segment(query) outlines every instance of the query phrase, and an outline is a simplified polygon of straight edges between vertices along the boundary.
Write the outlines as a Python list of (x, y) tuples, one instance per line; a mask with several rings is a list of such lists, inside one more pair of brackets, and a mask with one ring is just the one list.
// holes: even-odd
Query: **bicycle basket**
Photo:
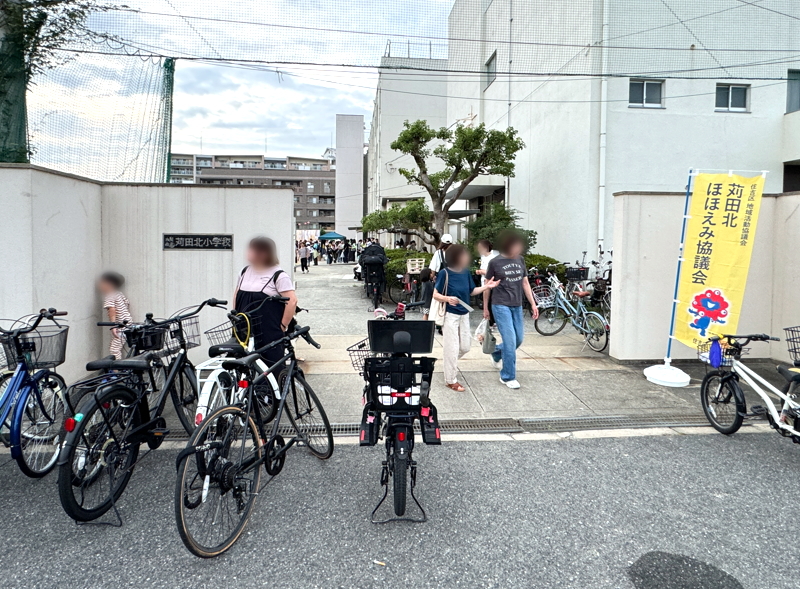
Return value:
[(206, 337), (210, 346), (226, 344), (232, 340), (236, 340), (248, 344), (251, 338), (256, 338), (260, 336), (260, 322), (247, 318), (240, 314), (230, 321), (210, 329), (205, 332)]
[[(713, 355), (712, 350), (713, 342), (707, 342), (702, 344), (698, 345), (697, 350), (698, 359), (705, 364), (713, 366)], [(730, 367), (733, 363), (734, 357), (739, 351), (722, 341), (719, 342), (722, 354), (720, 366), (725, 366)], [(742, 348), (740, 354), (744, 355), (749, 353), (749, 348)]]
[(800, 361), (800, 325), (795, 327), (784, 328), (789, 355), (794, 362)]
[(601, 295), (607, 292), (608, 286), (608, 282), (602, 278), (598, 278), (595, 282), (594, 287), (594, 291), (597, 295)]
[(586, 280), (588, 277), (588, 273), (589, 269), (586, 267), (570, 267), (566, 268), (565, 275), (567, 280), (573, 282), (578, 282)]
[(555, 305), (555, 294), (552, 288), (546, 285), (539, 285), (532, 288), (533, 295), (538, 307), (543, 308), (551, 307)]
[[(28, 367), (32, 369), (53, 368), (64, 363), (69, 326), (63, 326), (54, 325), (41, 325), (32, 332), (20, 335), (19, 339), (22, 350), (26, 356)], [(5, 335), (0, 342), (5, 365), (10, 369), (16, 369), (17, 355), (13, 338)]]
[(400, 411), (419, 408), (424, 382), (429, 386), (433, 375), (435, 359), (427, 357), (416, 358), (402, 357), (372, 358), (365, 361), (365, 377), (369, 384), (366, 391), (366, 401), (381, 411)]
[(165, 350), (172, 354), (177, 353), (181, 348), (181, 336), (183, 337), (187, 349), (195, 348), (201, 345), (201, 340), (199, 326), (199, 316), (194, 316), (170, 324), (165, 345)]
[(166, 335), (166, 327), (159, 327), (137, 326), (137, 329), (125, 329), (124, 332), (126, 342), (131, 348), (135, 347), (138, 353), (146, 351), (157, 351), (163, 348)]
[(364, 371), (364, 365), (367, 358), (376, 356), (377, 355), (370, 350), (369, 337), (347, 348), (347, 351), (350, 357), (353, 368), (360, 374), (363, 375)]

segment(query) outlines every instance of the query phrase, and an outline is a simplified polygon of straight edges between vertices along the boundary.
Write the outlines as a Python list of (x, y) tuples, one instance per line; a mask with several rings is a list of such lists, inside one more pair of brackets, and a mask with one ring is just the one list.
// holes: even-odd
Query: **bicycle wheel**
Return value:
[(76, 521), (92, 521), (107, 512), (122, 494), (130, 479), (139, 451), (139, 443), (130, 443), (124, 440), (125, 434), (140, 424), (136, 395), (132, 390), (122, 387), (111, 387), (100, 395), (96, 402), (94, 395), (85, 399), (78, 409), (74, 419), (77, 423), (75, 430), (67, 435), (64, 451), (66, 460), (59, 467), (58, 487), (62, 506), (67, 514)]
[[(302, 373), (298, 371), (294, 375), (285, 407), (289, 418), (298, 434), (305, 443), (311, 453), (321, 459), (326, 459), (332, 456), (334, 445), (332, 430), (326, 414), (316, 395), (303, 377)], [(282, 391), (287, 374), (282, 372), (280, 383)]]
[(583, 335), (587, 344), (593, 350), (597, 352), (602, 352), (607, 347), (609, 339), (609, 334), (608, 325), (605, 319), (599, 314), (595, 312), (587, 312), (582, 321), (582, 325), (586, 331)]
[(15, 413), (12, 444), (19, 447), (20, 451), (17, 461), (20, 470), (26, 475), (33, 478), (41, 478), (50, 472), (56, 465), (61, 443), (65, 437), (64, 423), (67, 385), (59, 374), (49, 373), (38, 381), (38, 389), (28, 388), (19, 401)]
[(534, 326), (537, 332), (544, 336), (550, 336), (555, 335), (563, 330), (567, 323), (568, 317), (565, 311), (560, 307), (555, 306), (541, 309), (539, 316), (534, 322)]
[(389, 298), (393, 303), (397, 304), (401, 302), (407, 302), (408, 294), (405, 289), (403, 284), (399, 282), (393, 282), (387, 286), (386, 290)]
[(394, 504), (394, 511), (397, 516), (403, 516), (406, 510), (407, 474), (407, 461), (406, 457), (400, 458), (396, 453), (393, 458), (393, 470), (392, 474), (393, 482)]
[(729, 435), (734, 433), (740, 429), (746, 412), (744, 396), (738, 383), (733, 377), (723, 382), (723, 378), (727, 373), (720, 370), (714, 370), (707, 373), (701, 384), (701, 405), (706, 416), (711, 425), (722, 434)]
[(170, 393), (179, 419), (186, 432), (190, 434), (195, 430), (195, 420), (199, 396), (196, 375), (194, 368), (189, 362), (186, 361), (181, 372), (176, 378), (171, 387)]
[(259, 490), (262, 470), (260, 466), (252, 467), (253, 463), (262, 457), (262, 446), (255, 422), (242, 408), (227, 406), (219, 409), (209, 415), (191, 436), (187, 449), (204, 448), (184, 456), (179, 462), (177, 483), (175, 489), (175, 513), (178, 530), (185, 547), (196, 556), (207, 558), (218, 556), (230, 548), (240, 537), (254, 507)]

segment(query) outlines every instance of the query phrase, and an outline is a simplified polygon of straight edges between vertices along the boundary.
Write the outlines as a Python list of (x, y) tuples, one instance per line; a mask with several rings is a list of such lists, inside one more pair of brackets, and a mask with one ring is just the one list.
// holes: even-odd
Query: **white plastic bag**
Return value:
[(479, 342), (483, 342), (485, 333), (487, 329), (488, 320), (484, 318), (478, 325), (474, 333), (473, 339)]

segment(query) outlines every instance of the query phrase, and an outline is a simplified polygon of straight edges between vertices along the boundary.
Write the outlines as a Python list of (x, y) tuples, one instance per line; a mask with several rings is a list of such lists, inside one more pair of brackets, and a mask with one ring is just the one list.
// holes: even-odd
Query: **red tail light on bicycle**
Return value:
[(403, 442), (406, 440), (406, 436), (405, 432), (401, 431), (399, 431), (397, 435), (397, 437), (398, 441)]
[(241, 380), (239, 381), (238, 382), (238, 387), (241, 388), (245, 388), (245, 389), (249, 386), (249, 382), (245, 380)]
[(76, 429), (77, 421), (73, 418), (71, 417), (66, 419), (64, 423), (64, 427), (67, 432), (72, 432)]

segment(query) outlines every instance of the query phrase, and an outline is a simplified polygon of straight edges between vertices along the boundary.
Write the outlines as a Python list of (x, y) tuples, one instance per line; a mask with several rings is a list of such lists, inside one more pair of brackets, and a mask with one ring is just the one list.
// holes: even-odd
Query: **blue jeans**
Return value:
[(491, 355), (494, 361), (503, 360), (503, 366), (499, 377), (504, 381), (516, 380), (516, 350), (523, 342), (524, 333), (523, 312), (523, 306), (516, 306), (492, 305), (493, 315), (503, 342), (496, 345), (496, 351)]

